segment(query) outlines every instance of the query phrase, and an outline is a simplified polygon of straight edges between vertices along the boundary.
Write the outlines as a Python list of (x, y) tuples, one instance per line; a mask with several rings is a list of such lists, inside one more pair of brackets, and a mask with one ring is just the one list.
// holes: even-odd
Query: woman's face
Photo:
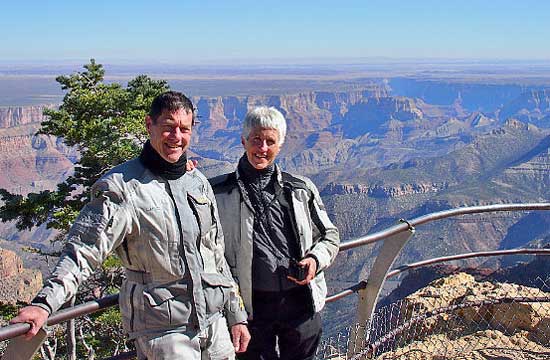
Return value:
[(247, 139), (241, 137), (241, 141), (246, 152), (247, 158), (250, 164), (256, 169), (261, 170), (266, 168), (272, 164), (280, 151), (279, 138), (279, 134), (276, 129), (256, 127), (251, 130)]

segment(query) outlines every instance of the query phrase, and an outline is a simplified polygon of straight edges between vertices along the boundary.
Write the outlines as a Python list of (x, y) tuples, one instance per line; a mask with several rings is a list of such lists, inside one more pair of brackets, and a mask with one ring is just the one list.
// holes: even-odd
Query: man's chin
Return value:
[(178, 161), (183, 154), (180, 154), (176, 155), (172, 155), (162, 157), (168, 162), (173, 164), (174, 163), (178, 162)]

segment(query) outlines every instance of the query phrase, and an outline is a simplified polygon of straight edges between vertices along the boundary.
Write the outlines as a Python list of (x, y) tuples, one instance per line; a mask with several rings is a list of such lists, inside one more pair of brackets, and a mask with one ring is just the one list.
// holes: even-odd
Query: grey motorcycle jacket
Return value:
[(53, 312), (58, 309), (76, 293), (79, 284), (88, 277), (105, 259), (113, 250), (117, 253), (126, 271), (126, 278), (122, 285), (119, 301), (124, 327), (132, 338), (146, 334), (179, 331), (195, 332), (205, 329), (224, 312), (230, 326), (245, 321), (247, 317), (239, 293), (224, 256), (224, 239), (212, 189), (204, 176), (197, 170), (189, 171), (176, 180), (167, 180), (152, 173), (137, 158), (114, 168), (93, 185), (90, 202), (83, 208), (68, 234), (68, 243), (54, 271), (32, 303)]
[[(338, 252), (340, 240), (338, 230), (330, 221), (316, 187), (308, 178), (283, 172), (276, 164), (275, 169), (277, 180), (275, 184), (276, 190), (282, 188), (287, 202), (292, 210), (290, 218), (294, 221), (287, 226), (292, 226), (298, 240), (301, 259), (312, 255), (317, 261), (318, 267), (316, 276), (308, 285), (312, 295), (314, 311), (318, 312), (324, 307), (327, 290), (323, 272), (334, 260)], [(220, 211), (221, 221), (223, 228), (226, 248), (225, 255), (234, 278), (238, 283), (244, 303), (250, 319), (253, 319), (252, 296), (252, 271), (254, 214), (252, 210), (242, 198), (237, 182), (240, 176), (238, 168), (235, 172), (210, 179)]]

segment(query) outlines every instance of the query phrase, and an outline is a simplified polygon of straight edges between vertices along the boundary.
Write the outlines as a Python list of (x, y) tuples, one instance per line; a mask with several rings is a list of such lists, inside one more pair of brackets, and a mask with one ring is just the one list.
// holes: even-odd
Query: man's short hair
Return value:
[(156, 122), (157, 118), (161, 115), (163, 111), (175, 112), (181, 109), (183, 109), (193, 114), (193, 126), (195, 123), (195, 113), (193, 105), (190, 99), (180, 92), (174, 91), (168, 91), (155, 97), (151, 104), (149, 115), (152, 118), (153, 122)]
[(243, 138), (247, 139), (251, 131), (255, 128), (268, 128), (277, 130), (279, 135), (279, 145), (283, 145), (286, 135), (287, 125), (284, 117), (281, 112), (274, 107), (260, 106), (261, 107), (256, 107), (248, 111), (245, 117), (241, 134)]

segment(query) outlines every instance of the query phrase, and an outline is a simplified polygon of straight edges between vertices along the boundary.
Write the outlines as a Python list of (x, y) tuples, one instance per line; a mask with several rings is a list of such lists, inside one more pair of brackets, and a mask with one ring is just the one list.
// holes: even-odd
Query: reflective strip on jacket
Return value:
[[(285, 194), (287, 188), (290, 195), (292, 212), (291, 217), (294, 221), (295, 230), (299, 240), (300, 254), (302, 258), (308, 255), (313, 255), (317, 260), (319, 265), (316, 276), (309, 284), (313, 299), (315, 312), (320, 311), (324, 306), (327, 290), (323, 272), (334, 260), (338, 252), (340, 239), (338, 230), (330, 221), (316, 187), (308, 178), (283, 172), (276, 166), (276, 174), (277, 178), (276, 187), (282, 187)], [(237, 183), (239, 173), (237, 169), (234, 173), (219, 176), (210, 180), (214, 189), (224, 233), (226, 250), (225, 255), (233, 276), (238, 283), (245, 306), (250, 319), (253, 315), (252, 302), (252, 267), (253, 245), (253, 227), (254, 217), (253, 212), (242, 199)]]
[[(152, 333), (161, 333), (172, 331), (199, 331), (205, 328), (224, 311), (230, 325), (246, 320), (246, 314), (224, 257), (224, 240), (212, 189), (204, 176), (197, 170), (187, 172), (177, 180), (166, 180), (154, 174), (142, 165), (137, 158), (116, 167), (94, 184), (91, 191), (91, 200), (82, 210), (69, 232), (67, 244), (56, 268), (37, 297), (53, 311), (57, 310), (69, 299), (75, 295), (79, 284), (91, 275), (94, 269), (100, 266), (111, 252), (115, 251), (131, 276), (123, 282), (119, 300), (125, 329), (134, 337)], [(143, 274), (142, 281), (136, 281), (135, 275)]]

